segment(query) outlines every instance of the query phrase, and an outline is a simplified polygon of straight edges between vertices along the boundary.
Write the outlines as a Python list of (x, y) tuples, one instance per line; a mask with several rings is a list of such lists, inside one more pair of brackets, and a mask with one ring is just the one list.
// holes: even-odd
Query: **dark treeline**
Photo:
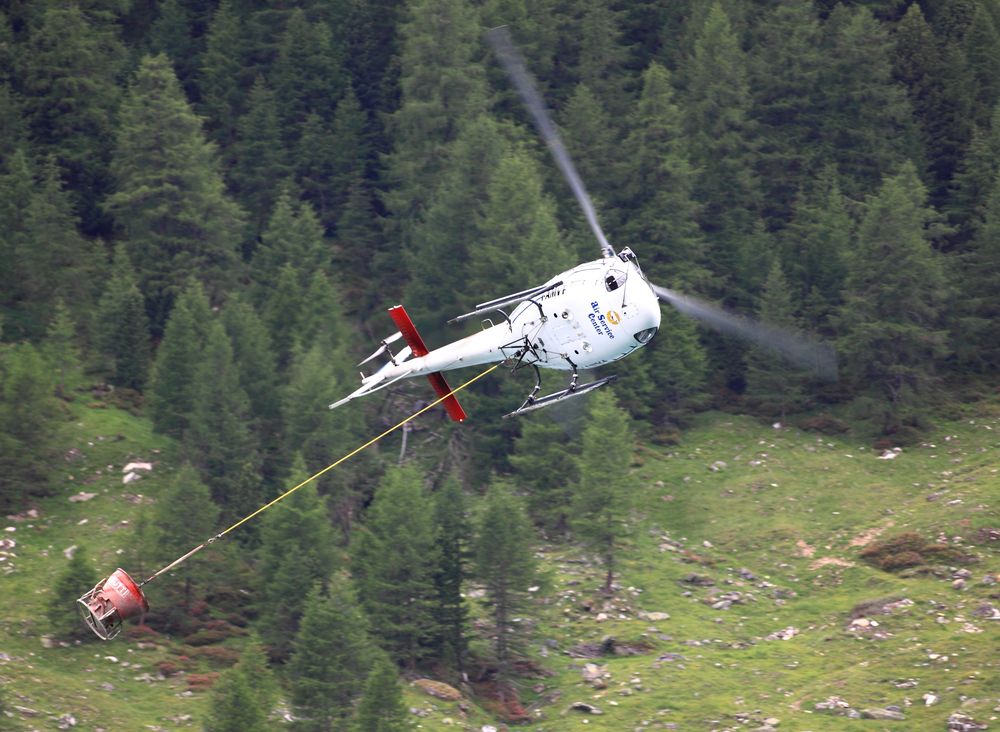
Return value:
[[(262, 642), (289, 679), (311, 678), (323, 664), (317, 638), (334, 624), (352, 628), (357, 648), (337, 648), (353, 682), (292, 686), (306, 717), (339, 716), (370, 686), (386, 694), (384, 656), (408, 668), (467, 663), (467, 617), (457, 588), (470, 571), (488, 589), (499, 661), (517, 650), (509, 620), (533, 571), (530, 557), (508, 549), (510, 576), (496, 577), (491, 555), (518, 536), (522, 516), (554, 537), (573, 536), (606, 562), (612, 589), (618, 504), (588, 451), (566, 450), (566, 430), (585, 443), (588, 419), (627, 441), (630, 427), (653, 438), (670, 436), (693, 410), (734, 404), (767, 418), (832, 409), (900, 442), (920, 434), (936, 404), (994, 380), (1000, 361), (1000, 8), (999, 0), (819, 0), (621, 1), (309, 0), (0, 2), (0, 505), (13, 509), (48, 491), (46, 460), (58, 441), (58, 399), (98, 382), (176, 441), (183, 471), (149, 520), (162, 556), (195, 542), (341, 455), (428, 396), (422, 383), (330, 413), (325, 406), (356, 387), (355, 362), (392, 328), (383, 308), (404, 301), (432, 344), (457, 335), (440, 324), (478, 302), (535, 285), (599, 250), (482, 36), (485, 29), (507, 23), (529, 60), (616, 247), (632, 246), (651, 279), (758, 317), (818, 335), (838, 347), (841, 377), (831, 385), (668, 312), (653, 345), (616, 366), (615, 399), (592, 398), (587, 419), (500, 421), (530, 385), (498, 375), (464, 398), (474, 419), (457, 430), (435, 416), (417, 422), (405, 454), (383, 447), (346, 464), (246, 535), (261, 583), (258, 616), (266, 620), (276, 599), (301, 598), (290, 623), (261, 622)], [(195, 571), (176, 592), (186, 614), (206, 591)], [(287, 592), (289, 557), (304, 566), (314, 593)], [(197, 520), (175, 525), (170, 503), (203, 505)], [(484, 496), (473, 523), (460, 507), (463, 493)], [(232, 699), (248, 691), (235, 675), (226, 686)], [(190, 614), (161, 621), (180, 628)]]

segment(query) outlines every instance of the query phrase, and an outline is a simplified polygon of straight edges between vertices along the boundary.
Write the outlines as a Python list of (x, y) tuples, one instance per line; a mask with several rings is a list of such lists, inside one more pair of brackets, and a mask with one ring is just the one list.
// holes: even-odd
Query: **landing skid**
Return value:
[(616, 380), (618, 376), (612, 375), (580, 386), (575, 384), (575, 378), (573, 385), (564, 390), (538, 398), (533, 397), (534, 392), (518, 409), (505, 415), (504, 418), (516, 416), (526, 412), (537, 410), (574, 397), (581, 396)]

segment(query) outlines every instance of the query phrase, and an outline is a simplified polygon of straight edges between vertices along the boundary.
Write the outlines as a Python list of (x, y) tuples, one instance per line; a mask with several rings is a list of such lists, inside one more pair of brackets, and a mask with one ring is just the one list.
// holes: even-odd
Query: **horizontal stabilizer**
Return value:
[[(398, 305), (389, 309), (389, 314), (411, 350), (414, 357), (420, 357), (425, 355), (429, 352), (418, 331), (402, 305)], [(443, 399), (442, 403), (450, 417), (455, 421), (460, 422), (466, 420), (466, 414), (441, 373), (436, 372), (428, 375), (429, 380), (437, 395)]]

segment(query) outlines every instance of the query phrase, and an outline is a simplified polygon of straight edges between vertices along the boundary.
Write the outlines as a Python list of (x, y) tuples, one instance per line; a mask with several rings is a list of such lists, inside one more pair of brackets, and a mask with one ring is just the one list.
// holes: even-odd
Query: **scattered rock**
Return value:
[(152, 463), (146, 462), (130, 462), (122, 468), (122, 473), (129, 473), (137, 471), (151, 471), (153, 467)]
[(704, 575), (700, 575), (696, 573), (692, 573), (687, 575), (680, 580), (681, 583), (697, 586), (715, 586), (715, 580), (710, 577)]
[(709, 470), (716, 472), (726, 469), (728, 467), (725, 461), (718, 460), (714, 462), (709, 466)]
[(72, 545), (63, 550), (63, 554), (67, 560), (72, 560), (75, 553), (77, 549), (77, 545)]
[(799, 629), (793, 626), (789, 626), (785, 628), (774, 632), (765, 637), (765, 640), (788, 640), (799, 634)]
[(923, 694), (922, 698), (926, 706), (932, 706), (939, 701), (939, 697), (935, 694), (931, 692)]
[(94, 498), (98, 494), (87, 492), (81, 491), (76, 494), (72, 496), (70, 496), (68, 500), (71, 502), (85, 502), (90, 500)]
[(889, 709), (876, 708), (874, 709), (865, 709), (861, 711), (861, 718), (866, 719), (880, 720), (901, 721), (905, 720), (905, 715), (898, 711)]
[(599, 715), (603, 714), (603, 711), (597, 707), (584, 702), (575, 702), (569, 706), (569, 710), (577, 711), (588, 714)]
[(423, 679), (418, 679), (412, 683), (430, 696), (447, 701), (457, 701), (463, 698), (461, 692), (446, 683), (425, 678)]
[(985, 730), (989, 727), (986, 724), (978, 722), (971, 717), (963, 713), (955, 712), (949, 716), (946, 730), (950, 732), (975, 732), (979, 730)]
[(58, 718), (57, 723), (57, 728), (61, 730), (66, 730), (76, 726), (77, 722), (76, 718), (70, 713), (65, 713)]
[(656, 611), (652, 612), (648, 612), (640, 611), (637, 616), (640, 620), (644, 620), (654, 622), (661, 622), (670, 619), (669, 613)]

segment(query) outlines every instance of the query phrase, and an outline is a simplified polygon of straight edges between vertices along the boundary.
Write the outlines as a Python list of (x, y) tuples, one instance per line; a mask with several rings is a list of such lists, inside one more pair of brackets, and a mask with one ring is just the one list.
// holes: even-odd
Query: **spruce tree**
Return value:
[(52, 396), (52, 374), (42, 355), (29, 343), (19, 343), (0, 351), (0, 503), (5, 509), (19, 510), (25, 497), (31, 495), (44, 495), (48, 493), (50, 480), (49, 464), (52, 459), (55, 442), (55, 411)]
[(304, 615), (293, 645), (293, 653), (286, 669), (293, 710), (298, 718), (297, 727), (305, 732), (328, 732), (343, 728), (352, 715), (354, 704), (364, 688), (365, 678), (371, 668), (373, 652), (367, 633), (368, 626), (355, 598), (348, 579), (336, 573), (325, 587), (317, 582), (306, 597)]
[(886, 434), (922, 424), (922, 408), (937, 377), (937, 368), (947, 351), (942, 319), (949, 294), (945, 263), (930, 243), (937, 214), (926, 204), (927, 190), (917, 177), (914, 166), (908, 163), (898, 175), (886, 179), (877, 196), (870, 197), (858, 233), (858, 241), (849, 261), (841, 321), (844, 334), (840, 342), (847, 373), (857, 390), (868, 397), (871, 418)]
[(428, 655), (427, 647), (439, 633), (435, 616), (436, 592), (433, 577), (439, 563), (431, 504), (427, 499), (422, 476), (415, 466), (389, 468), (384, 476), (367, 511), (364, 527), (358, 530), (352, 564), (360, 599), (379, 643), (395, 660), (412, 668)]
[[(271, 657), (285, 661), (291, 653), (293, 641), (305, 608), (305, 596), (295, 589), (327, 578), (337, 563), (333, 530), (323, 501), (312, 483), (302, 487), (264, 514), (260, 530), (260, 545), (257, 551), (257, 571), (261, 638), (268, 647)], [(310, 476), (300, 455), (296, 457), (288, 481), (291, 488)]]
[(263, 503), (265, 498), (260, 471), (259, 447), (249, 426), (251, 418), (249, 398), (240, 383), (240, 371), (234, 362), (231, 342), (221, 323), (215, 320), (208, 327), (204, 351), (193, 375), (191, 390), (193, 405), (183, 437), (186, 454), (212, 492), (213, 499), (219, 504), (226, 520), (234, 520), (246, 515)]
[(197, 80), (201, 100), (200, 111), (207, 120), (207, 133), (225, 151), (235, 142), (237, 122), (245, 110), (246, 99), (249, 83), (244, 72), (245, 38), (242, 19), (235, 8), (233, 0), (221, 0), (209, 24)]
[[(748, 353), (746, 396), (767, 416), (778, 416), (783, 422), (788, 412), (794, 412), (802, 406), (805, 398), (802, 372), (783, 361), (779, 356), (759, 348), (753, 348)], [(794, 330), (798, 326), (792, 294), (779, 262), (777, 258), (772, 265), (760, 299), (757, 315), (762, 322)]]
[(226, 196), (214, 145), (206, 140), (198, 118), (185, 99), (167, 57), (160, 55), (142, 59), (122, 106), (111, 169), (116, 181), (116, 192), (107, 198), (107, 206), (125, 237), (144, 292), (155, 332), (161, 331), (175, 298), (192, 276), (202, 282), (211, 298), (216, 301), (233, 284), (238, 273), (238, 252), (243, 224), (243, 212)]
[(156, 360), (150, 377), (149, 394), (149, 409), (154, 428), (159, 432), (178, 438), (182, 436), (189, 424), (194, 405), (194, 378), (206, 340), (208, 325), (211, 321), (211, 310), (203, 289), (199, 283), (192, 281), (180, 296), (167, 322), (163, 338), (157, 351)]
[[(154, 556), (159, 566), (164, 566), (204, 542), (219, 531), (219, 506), (212, 501), (209, 488), (189, 463), (184, 463), (159, 498), (150, 518), (150, 536), (142, 537), (142, 541), (150, 541), (154, 548)], [(210, 551), (190, 559), (158, 582), (162, 591), (171, 600), (162, 604), (168, 625), (175, 626), (183, 623), (183, 615), (197, 598), (201, 597), (207, 586), (216, 559)]]
[(703, 243), (697, 224), (698, 208), (692, 198), (694, 178), (682, 136), (680, 111), (674, 101), (669, 71), (654, 62), (644, 73), (641, 96), (630, 124), (630, 133), (623, 145), (623, 151), (632, 172), (625, 187), (623, 200), (632, 213), (623, 227), (631, 240), (643, 243), (643, 268), (655, 280), (691, 285), (704, 279)]
[(50, 630), (59, 638), (65, 640), (77, 640), (93, 638), (92, 632), (81, 619), (80, 612), (76, 600), (95, 586), (100, 579), (84, 548), (78, 547), (54, 583), (47, 607), (47, 617)]
[(145, 386), (150, 367), (149, 325), (142, 296), (137, 286), (135, 273), (124, 246), (120, 244), (115, 250), (111, 274), (98, 304), (97, 328), (99, 349), (111, 360), (113, 370), (111, 382), (118, 386), (140, 390)]
[(626, 532), (626, 522), (630, 505), (633, 482), (629, 469), (633, 447), (628, 415), (616, 405), (614, 397), (609, 391), (600, 391), (590, 399), (590, 420), (581, 437), (580, 453), (577, 462), (579, 477), (574, 493), (572, 509), (572, 529), (584, 546), (599, 557), (605, 569), (604, 592), (611, 594), (621, 545)]
[(526, 502), (528, 511), (535, 523), (544, 529), (551, 539), (568, 532), (569, 508), (572, 490), (577, 478), (575, 457), (566, 449), (567, 432), (573, 428), (555, 419), (543, 418), (523, 421), (520, 435), (514, 442), (514, 452), (509, 458), (519, 487), (526, 492)]
[(977, 372), (996, 373), (1000, 368), (1000, 287), (1000, 171), (998, 171), (984, 208), (983, 221), (970, 245), (970, 251), (961, 263), (958, 275), (963, 283), (963, 297), (959, 302), (959, 319), (954, 335), (956, 354), (961, 364)]
[(531, 526), (521, 501), (513, 495), (509, 487), (500, 481), (494, 481), (486, 494), (477, 525), (474, 553), (475, 579), (483, 585), (486, 592), (485, 604), (489, 610), (494, 642), (494, 653), (504, 672), (517, 644), (518, 614), (528, 606), (529, 589), (538, 579)]
[(255, 699), (266, 717), (274, 707), (278, 700), (281, 692), (277, 677), (269, 665), (267, 656), (258, 634), (252, 631), (241, 652), (239, 660), (235, 668), (245, 679)]
[(266, 713), (260, 699), (251, 686), (248, 678), (237, 668), (225, 670), (212, 688), (207, 716), (203, 728), (204, 732), (265, 732), (270, 729), (266, 717)]
[(468, 620), (468, 612), (461, 587), (466, 577), (471, 532), (466, 514), (465, 498), (460, 483), (450, 475), (434, 495), (434, 518), (438, 563), (434, 571), (434, 581), (437, 592), (435, 607), (435, 618), (438, 629), (437, 645), (439, 658), (454, 665), (456, 672), (463, 669), (467, 650), (466, 631)]
[(120, 94), (116, 81), (125, 60), (125, 50), (119, 38), (116, 18), (87, 12), (77, 4), (57, 3), (40, 10), (37, 24), (28, 36), (25, 47), (16, 57), (15, 68), (25, 104), (24, 110), (35, 143), (49, 148), (55, 153), (69, 189), (73, 192), (85, 231), (92, 233), (107, 226), (97, 205), (109, 189), (108, 167), (114, 128), (113, 116), (119, 103)]
[(404, 732), (414, 728), (409, 719), (409, 713), (404, 703), (395, 665), (383, 654), (379, 654), (367, 678), (363, 694), (358, 705), (353, 724), (352, 732)]
[(54, 313), (48, 329), (45, 345), (46, 354), (53, 369), (57, 375), (56, 385), (60, 394), (65, 395), (67, 391), (67, 381), (79, 367), (79, 351), (75, 342), (77, 329), (72, 316), (62, 299), (58, 298), (55, 304)]

